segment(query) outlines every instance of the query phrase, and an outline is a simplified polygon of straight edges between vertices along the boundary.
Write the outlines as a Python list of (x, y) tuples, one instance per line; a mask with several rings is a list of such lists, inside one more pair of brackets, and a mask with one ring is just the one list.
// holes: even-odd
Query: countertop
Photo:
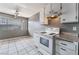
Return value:
[(52, 36), (48, 35), (47, 35), (44, 33), (38, 32), (36, 32), (34, 33), (42, 37), (53, 38), (53, 36), (55, 36), (57, 34), (55, 34)]
[(63, 40), (73, 42), (79, 42), (79, 37), (77, 36), (72, 35), (72, 34), (67, 33), (65, 34), (61, 34), (54, 36), (57, 38), (59, 38), (59, 40)]
[[(71, 42), (79, 42), (79, 37), (74, 33), (69, 33), (65, 32), (67, 33), (63, 32), (62, 34), (58, 34), (54, 36), (60, 40), (63, 40)], [(51, 38), (50, 36), (44, 35), (43, 34), (43, 33), (38, 32), (34, 32), (42, 36), (45, 36)]]

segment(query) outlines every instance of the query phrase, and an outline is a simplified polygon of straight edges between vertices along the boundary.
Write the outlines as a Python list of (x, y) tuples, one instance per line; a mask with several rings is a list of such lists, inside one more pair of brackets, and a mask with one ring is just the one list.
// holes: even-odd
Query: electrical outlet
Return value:
[(76, 31), (77, 30), (76, 26), (73, 26), (73, 31)]

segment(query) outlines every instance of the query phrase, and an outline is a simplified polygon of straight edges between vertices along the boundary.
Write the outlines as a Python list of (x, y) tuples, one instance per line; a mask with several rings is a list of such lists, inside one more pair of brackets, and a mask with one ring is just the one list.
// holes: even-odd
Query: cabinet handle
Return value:
[(64, 51), (66, 51), (66, 49), (60, 48)]
[(61, 43), (60, 44), (67, 46), (67, 44)]

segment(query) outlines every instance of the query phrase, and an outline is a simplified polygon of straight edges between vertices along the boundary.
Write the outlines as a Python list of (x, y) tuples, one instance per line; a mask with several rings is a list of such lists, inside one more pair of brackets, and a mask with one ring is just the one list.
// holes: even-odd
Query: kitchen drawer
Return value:
[(75, 51), (73, 50), (71, 50), (65, 47), (58, 45), (56, 45), (56, 52), (57, 52), (61, 55), (75, 55)]
[(65, 41), (61, 40), (56, 40), (56, 44), (60, 45), (72, 50), (75, 50), (75, 44), (72, 42)]

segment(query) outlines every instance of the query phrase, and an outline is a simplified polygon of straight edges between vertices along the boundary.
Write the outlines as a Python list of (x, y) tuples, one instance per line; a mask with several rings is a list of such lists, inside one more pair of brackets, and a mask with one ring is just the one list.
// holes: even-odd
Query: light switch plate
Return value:
[(76, 31), (77, 29), (77, 27), (75, 26), (73, 26), (73, 31)]

